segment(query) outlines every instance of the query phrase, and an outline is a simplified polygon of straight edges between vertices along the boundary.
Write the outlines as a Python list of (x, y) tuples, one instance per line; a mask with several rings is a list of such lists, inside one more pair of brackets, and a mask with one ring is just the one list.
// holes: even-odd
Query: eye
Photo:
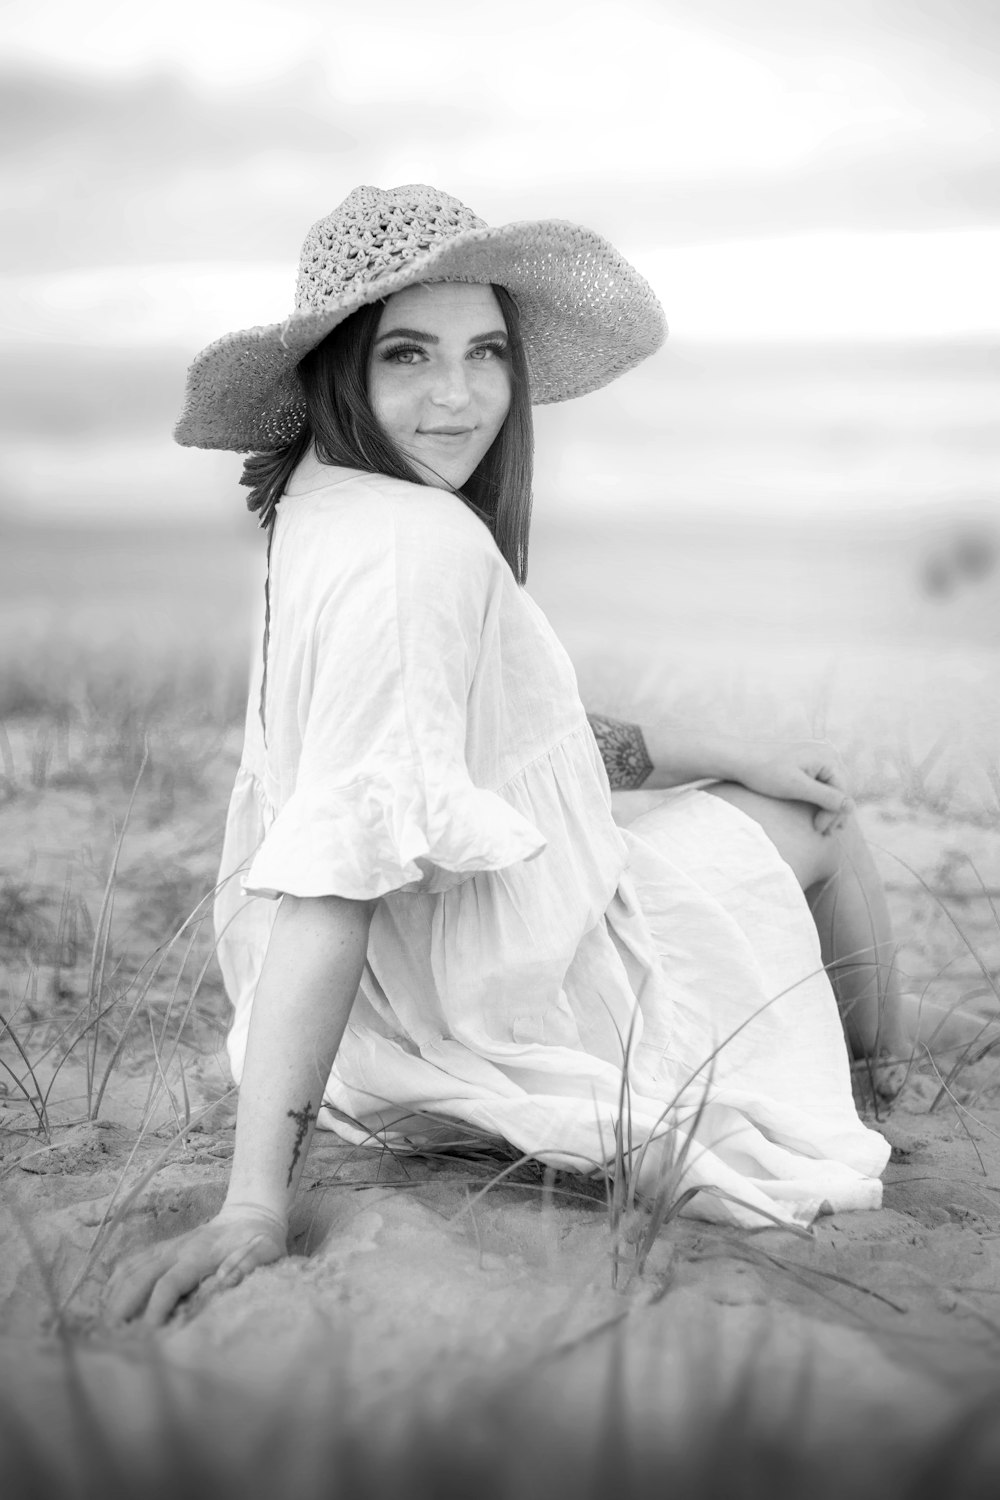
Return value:
[(493, 359), (505, 359), (509, 353), (507, 343), (497, 340), (475, 346), (469, 353), (469, 358), (474, 359), (481, 363)]
[(401, 365), (412, 365), (417, 363), (425, 357), (424, 350), (419, 346), (412, 344), (399, 344), (387, 348), (379, 352), (379, 359), (384, 362), (389, 362)]

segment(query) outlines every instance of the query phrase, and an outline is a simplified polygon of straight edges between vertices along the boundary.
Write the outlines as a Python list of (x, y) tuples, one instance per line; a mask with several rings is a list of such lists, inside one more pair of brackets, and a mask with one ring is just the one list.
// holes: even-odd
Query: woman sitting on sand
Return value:
[(231, 1182), (223, 1210), (208, 1224), (126, 1262), (112, 1278), (111, 1311), (161, 1322), (181, 1297), (212, 1275), (224, 1286), (286, 1253), (287, 1216), (316, 1123), (354, 1142), (420, 1149), (466, 1125), (558, 1167), (594, 1173), (608, 1164), (627, 1051), (632, 1141), (648, 1141), (640, 1181), (651, 1187), (696, 1123), (683, 1185), (700, 1189), (690, 1211), (744, 1223), (810, 1221), (820, 1210), (876, 1207), (889, 1146), (857, 1119), (838, 1001), (852, 1050), (879, 1065), (883, 1089), (897, 1086), (888, 1063), (909, 1053), (886, 904), (832, 748), (822, 742), (766, 743), (668, 733), (585, 714), (570, 662), (526, 589), (532, 453), (531, 403), (565, 400), (598, 389), (657, 350), (666, 333), (662, 312), (647, 283), (597, 234), (560, 221), (489, 227), (449, 195), (414, 185), (385, 192), (362, 186), (307, 235), (294, 312), (285, 324), (224, 337), (195, 361), (177, 437), (182, 444), (252, 452), (243, 479), (269, 536), (267, 624), (227, 828), (216, 914), (220, 961), (235, 1014), (227, 1046), (240, 1091)]

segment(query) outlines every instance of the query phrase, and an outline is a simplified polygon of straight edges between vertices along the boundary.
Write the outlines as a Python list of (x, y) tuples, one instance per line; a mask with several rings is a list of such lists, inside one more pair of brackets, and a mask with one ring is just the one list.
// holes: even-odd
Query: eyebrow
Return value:
[[(377, 345), (389, 339), (403, 337), (430, 344), (437, 344), (441, 341), (437, 336), (427, 332), (405, 327), (397, 327), (379, 335), (375, 341)], [(506, 329), (496, 329), (489, 332), (477, 334), (468, 340), (469, 345), (480, 343), (490, 339), (502, 338), (507, 340), (508, 336)]]

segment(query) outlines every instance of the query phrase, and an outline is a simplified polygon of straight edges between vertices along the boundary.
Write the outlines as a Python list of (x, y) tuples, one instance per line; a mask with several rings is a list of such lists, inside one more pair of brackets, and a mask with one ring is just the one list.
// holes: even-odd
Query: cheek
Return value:
[(383, 429), (391, 431), (401, 424), (405, 423), (407, 409), (406, 388), (392, 378), (392, 372), (383, 367), (375, 366), (369, 374), (368, 391), (369, 402), (376, 420)]

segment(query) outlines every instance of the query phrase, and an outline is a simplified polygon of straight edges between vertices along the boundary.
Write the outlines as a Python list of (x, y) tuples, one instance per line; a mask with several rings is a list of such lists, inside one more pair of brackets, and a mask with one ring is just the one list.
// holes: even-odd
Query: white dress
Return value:
[(439, 490), (320, 464), (303, 462), (278, 510), (272, 548), (265, 744), (259, 717), (259, 680), (251, 688), (244, 752), (229, 811), (216, 912), (219, 958), (235, 1014), (227, 1045), (235, 1078), (241, 1073), (254, 994), (279, 893), (377, 898), (363, 980), (328, 1084), (320, 1123), (352, 1141), (417, 1147), (464, 1123), (557, 1166), (592, 1173), (611, 1157), (627, 1048), (633, 1144), (652, 1138), (641, 1180), (650, 1188), (703, 1105), (683, 1186), (702, 1186), (691, 1208), (705, 1217), (760, 1224), (761, 1215), (807, 1223), (819, 1210), (878, 1207), (888, 1145), (856, 1117), (842, 1030), (812, 921), (797, 882), (763, 831), (739, 810), (699, 790), (667, 795), (625, 829), (615, 823), (606, 773), (580, 701), (573, 668), (541, 611), (515, 580), (483, 523), (457, 498)]

